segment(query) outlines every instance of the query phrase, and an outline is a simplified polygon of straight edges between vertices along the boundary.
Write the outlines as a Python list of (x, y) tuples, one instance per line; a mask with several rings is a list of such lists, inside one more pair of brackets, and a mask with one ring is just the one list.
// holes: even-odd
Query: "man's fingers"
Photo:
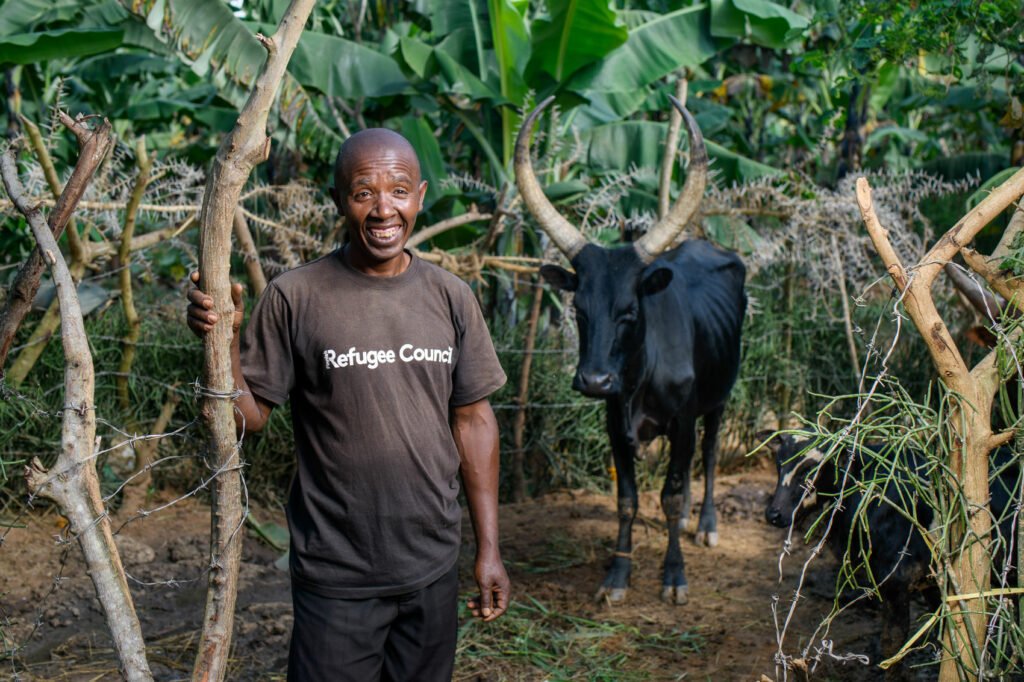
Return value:
[(491, 615), (492, 611), (492, 595), (490, 587), (481, 590), (480, 602), (481, 612), (485, 618)]
[(187, 294), (188, 300), (194, 305), (201, 308), (210, 309), (214, 307), (213, 299), (202, 291), (198, 289), (192, 289)]
[(486, 623), (494, 620), (506, 612), (509, 600), (507, 591), (500, 587), (496, 586), (490, 589), (484, 590), (481, 595), (474, 596), (467, 601), (467, 606), (474, 617), (480, 618)]
[(497, 590), (495, 603), (493, 605), (495, 617), (502, 614), (508, 609), (508, 594), (506, 590)]
[(243, 288), (241, 284), (236, 282), (231, 287), (231, 293), (232, 301), (236, 309), (238, 310), (242, 309), (242, 302)]

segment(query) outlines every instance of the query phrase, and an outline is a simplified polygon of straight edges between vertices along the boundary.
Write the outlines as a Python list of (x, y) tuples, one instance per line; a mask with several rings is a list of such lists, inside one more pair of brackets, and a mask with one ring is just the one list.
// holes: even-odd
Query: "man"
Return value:
[[(465, 282), (405, 250), (426, 191), (416, 154), (407, 139), (387, 129), (369, 129), (349, 137), (337, 156), (332, 196), (346, 222), (350, 241), (338, 251), (276, 277), (256, 305), (240, 346), (238, 330), (242, 322), (241, 285), (232, 286), (235, 307), (232, 358), (235, 381), (242, 394), (236, 402), (239, 429), (262, 430), (273, 407), (291, 399), (298, 465), (289, 498), (290, 566), (295, 617), (289, 656), (289, 681), (446, 680), (452, 677), (457, 627), (457, 559), (460, 531), (458, 495), (460, 471), (476, 535), (475, 577), (481, 593), (468, 604), (474, 615), (490, 622), (507, 610), (510, 584), (499, 555), (497, 519), (498, 428), (487, 397), (505, 381), (477, 302)], [(211, 298), (198, 289), (189, 291), (188, 324), (199, 336), (208, 332), (216, 321)]]

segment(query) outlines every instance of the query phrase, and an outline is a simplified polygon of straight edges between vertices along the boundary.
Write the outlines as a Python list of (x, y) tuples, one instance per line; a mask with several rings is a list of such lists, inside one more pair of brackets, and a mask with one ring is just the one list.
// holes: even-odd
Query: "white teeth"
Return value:
[(378, 240), (385, 241), (392, 239), (398, 235), (401, 231), (401, 227), (399, 226), (383, 229), (371, 229), (370, 233), (373, 238)]

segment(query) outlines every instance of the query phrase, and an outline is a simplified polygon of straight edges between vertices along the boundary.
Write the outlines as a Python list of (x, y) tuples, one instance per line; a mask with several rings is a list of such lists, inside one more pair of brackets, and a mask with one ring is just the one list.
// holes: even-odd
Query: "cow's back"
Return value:
[[(673, 347), (682, 350), (673, 358), (661, 358), (659, 364), (664, 365), (651, 377), (657, 382), (659, 375), (669, 374), (678, 381), (678, 372), (692, 373), (694, 383), (693, 399), (703, 413), (724, 402), (736, 379), (739, 370), (741, 329), (746, 305), (744, 289), (745, 267), (736, 254), (717, 248), (705, 240), (689, 240), (652, 263), (648, 268), (667, 267), (673, 271), (673, 280), (665, 290), (649, 297), (645, 302), (645, 317), (649, 326), (648, 334), (664, 339), (674, 339)], [(675, 369), (669, 370), (663, 366), (675, 362)]]

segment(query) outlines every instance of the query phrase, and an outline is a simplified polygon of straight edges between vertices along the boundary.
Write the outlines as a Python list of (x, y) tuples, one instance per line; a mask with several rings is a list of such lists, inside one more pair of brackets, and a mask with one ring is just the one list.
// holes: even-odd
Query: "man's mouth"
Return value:
[(385, 242), (392, 241), (400, 235), (402, 231), (402, 227), (400, 225), (383, 228), (370, 228), (368, 231), (372, 239), (379, 242)]

